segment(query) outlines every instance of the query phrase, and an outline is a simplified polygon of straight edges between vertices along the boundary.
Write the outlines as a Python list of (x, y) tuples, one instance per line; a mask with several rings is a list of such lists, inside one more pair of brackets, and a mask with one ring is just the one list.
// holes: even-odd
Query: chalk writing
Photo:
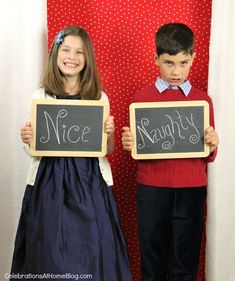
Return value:
[[(175, 110), (170, 114), (165, 114), (164, 117), (165, 117), (164, 124), (159, 126), (160, 127), (153, 128), (154, 124), (150, 124), (150, 120), (145, 117), (141, 118), (136, 124), (136, 127), (141, 141), (138, 142), (138, 149), (143, 149), (148, 141), (153, 144), (157, 143), (161, 143), (161, 148), (166, 151), (171, 149), (175, 146), (177, 138), (183, 140), (187, 141), (192, 144), (197, 144), (200, 140), (200, 134), (195, 122), (192, 112), (189, 116), (186, 115), (182, 116), (179, 111)], [(151, 122), (153, 123), (153, 119)]]
[(63, 119), (68, 115), (68, 111), (64, 109), (60, 109), (62, 110), (59, 110), (56, 116), (55, 120), (53, 120), (53, 119), (47, 111), (43, 112), (45, 118), (44, 121), (45, 121), (46, 135), (40, 137), (40, 142), (43, 143), (48, 143), (53, 136), (55, 136), (58, 144), (65, 143), (76, 143), (81, 142), (85, 143), (89, 141), (88, 136), (88, 135), (91, 131), (91, 127), (85, 126), (82, 128), (77, 124), (71, 125), (69, 126), (65, 124), (66, 120), (62, 123), (62, 119)]

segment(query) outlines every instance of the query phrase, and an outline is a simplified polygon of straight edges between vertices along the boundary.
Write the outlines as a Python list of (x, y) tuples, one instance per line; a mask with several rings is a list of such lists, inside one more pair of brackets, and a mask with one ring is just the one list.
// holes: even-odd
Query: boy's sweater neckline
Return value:
[(177, 90), (181, 90), (185, 96), (188, 96), (191, 90), (192, 86), (188, 79), (186, 80), (181, 84), (177, 86), (171, 86), (170, 84), (159, 77), (158, 77), (154, 85), (159, 92), (159, 93), (163, 93), (164, 91), (168, 89)]

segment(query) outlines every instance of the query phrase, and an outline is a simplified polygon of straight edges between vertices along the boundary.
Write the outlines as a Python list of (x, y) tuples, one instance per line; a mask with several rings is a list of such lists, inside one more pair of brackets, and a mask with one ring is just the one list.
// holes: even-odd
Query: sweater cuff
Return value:
[(217, 148), (206, 158), (208, 163), (211, 162), (213, 162), (215, 159), (217, 154), (218, 148)]

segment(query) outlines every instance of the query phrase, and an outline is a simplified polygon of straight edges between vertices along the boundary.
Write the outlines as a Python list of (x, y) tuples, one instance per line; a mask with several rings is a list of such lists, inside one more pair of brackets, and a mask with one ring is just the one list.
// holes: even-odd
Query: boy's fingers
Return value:
[(128, 127), (124, 127), (122, 128), (124, 132), (126, 132), (130, 131), (130, 128)]
[(207, 134), (211, 134), (210, 133), (214, 132), (214, 128), (211, 126), (209, 127), (205, 130), (206, 135)]

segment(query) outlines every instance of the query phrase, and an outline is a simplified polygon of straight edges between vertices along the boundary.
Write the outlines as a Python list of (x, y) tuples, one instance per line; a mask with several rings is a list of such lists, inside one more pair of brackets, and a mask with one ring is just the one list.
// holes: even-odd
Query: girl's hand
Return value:
[(31, 123), (30, 122), (26, 122), (24, 127), (21, 128), (21, 136), (22, 142), (26, 144), (30, 144), (32, 142), (33, 138), (33, 131), (31, 125)]
[(208, 127), (205, 131), (205, 142), (210, 148), (210, 153), (212, 153), (217, 147), (219, 143), (219, 139), (217, 134), (213, 127)]
[(132, 147), (133, 149), (134, 141), (134, 136), (132, 132), (131, 132), (129, 127), (123, 127), (122, 140), (122, 145), (124, 150), (131, 151)]
[(106, 119), (104, 127), (105, 133), (109, 134), (107, 135), (110, 136), (108, 135), (113, 135), (115, 130), (114, 117), (115, 116), (110, 116)]
[(109, 116), (106, 120), (104, 126), (104, 130), (106, 134), (107, 132), (107, 154), (111, 154), (114, 150), (115, 147), (114, 134), (115, 129), (114, 118), (113, 116)]

